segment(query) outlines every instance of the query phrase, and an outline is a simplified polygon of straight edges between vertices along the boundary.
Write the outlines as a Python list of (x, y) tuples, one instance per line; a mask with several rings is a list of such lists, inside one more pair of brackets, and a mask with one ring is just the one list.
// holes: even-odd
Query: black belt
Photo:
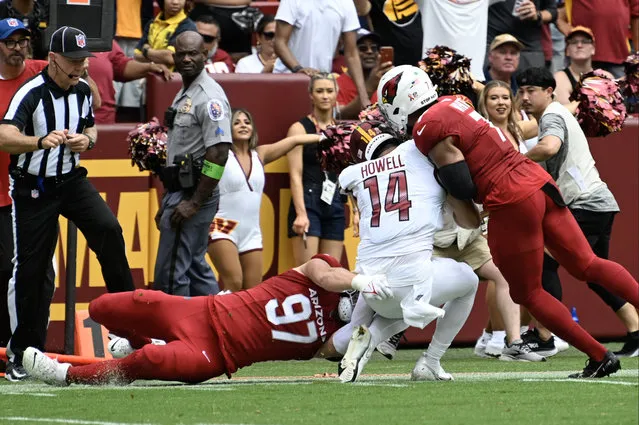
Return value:
[(30, 189), (37, 189), (43, 192), (46, 192), (59, 189), (71, 180), (87, 175), (87, 170), (83, 167), (77, 167), (73, 169), (70, 172), (56, 176), (46, 177), (36, 176), (29, 173), (24, 169), (20, 167), (16, 167), (10, 170), (10, 174), (13, 179), (16, 186), (29, 188)]

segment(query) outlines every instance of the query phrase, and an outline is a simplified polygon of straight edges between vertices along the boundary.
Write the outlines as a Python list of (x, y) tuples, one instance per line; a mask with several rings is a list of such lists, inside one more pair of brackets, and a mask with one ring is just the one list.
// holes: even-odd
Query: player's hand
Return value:
[(292, 228), (293, 232), (300, 236), (308, 232), (310, 226), (310, 222), (307, 215), (303, 214), (304, 215), (297, 215), (293, 223)]
[(352, 288), (358, 290), (362, 295), (366, 299), (384, 300), (389, 298), (393, 298), (393, 292), (389, 286), (385, 275), (374, 275), (370, 276), (358, 275), (353, 278), (351, 284)]
[(177, 228), (181, 226), (184, 222), (188, 220), (196, 214), (199, 209), (199, 205), (191, 200), (182, 200), (176, 207), (171, 216), (170, 221), (173, 228)]
[(83, 152), (88, 149), (89, 141), (89, 137), (85, 134), (79, 134), (67, 134), (66, 144), (72, 152)]
[(64, 131), (58, 130), (52, 131), (44, 137), (41, 144), (42, 144), (43, 149), (51, 149), (66, 143), (67, 139), (67, 133), (65, 129)]

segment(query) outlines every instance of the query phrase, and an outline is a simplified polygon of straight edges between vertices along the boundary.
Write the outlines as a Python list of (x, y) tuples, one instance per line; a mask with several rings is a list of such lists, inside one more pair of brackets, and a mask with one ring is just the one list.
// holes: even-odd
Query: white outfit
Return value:
[[(276, 21), (283, 21), (294, 26), (288, 44), (289, 48), (301, 66), (314, 68), (324, 72), (330, 72), (332, 67), (332, 60), (340, 37), (343, 32), (356, 31), (360, 26), (353, 0), (281, 0), (275, 17)], [(278, 58), (274, 68), (274, 73), (280, 73), (291, 72)]]
[(248, 178), (245, 174), (235, 154), (231, 150), (222, 176), (218, 185), (220, 196), (218, 209), (210, 229), (209, 238), (209, 243), (222, 239), (230, 240), (235, 244), (240, 254), (251, 251), (262, 249), (262, 238), (260, 226), (260, 208), (265, 179), (264, 167), (256, 151), (254, 149), (251, 153), (251, 168)]
[(257, 52), (250, 55), (245, 57), (244, 57), (237, 62), (235, 70), (235, 73), (261, 73), (264, 67), (264, 65), (259, 56)]
[(486, 50), (487, 27), (489, 0), (416, 0), (420, 8), (423, 32), (422, 57), (425, 57), (425, 51), (438, 45), (446, 46), (471, 59), (471, 72), (476, 80), (484, 81), (483, 67)]
[(441, 216), (446, 194), (434, 177), (434, 168), (425, 156), (420, 153), (412, 140), (402, 144), (385, 156), (347, 167), (339, 176), (339, 182), (344, 191), (351, 192), (357, 200), (360, 216), (360, 240), (355, 271), (366, 275), (385, 274), (395, 294), (393, 298), (368, 304), (379, 314), (390, 319), (407, 319), (406, 313), (413, 308), (405, 303), (416, 303), (415, 298), (420, 295), (419, 305), (429, 305), (432, 280), (432, 268), (430, 259), (432, 251), (434, 234), (441, 225)]

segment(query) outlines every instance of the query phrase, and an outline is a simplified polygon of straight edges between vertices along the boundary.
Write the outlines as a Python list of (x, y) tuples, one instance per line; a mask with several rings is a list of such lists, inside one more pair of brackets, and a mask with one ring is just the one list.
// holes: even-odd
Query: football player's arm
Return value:
[(452, 208), (455, 221), (459, 226), (468, 229), (473, 229), (478, 228), (481, 224), (481, 219), (479, 211), (475, 203), (471, 200), (464, 200), (464, 201), (457, 199), (452, 196), (448, 195), (447, 201)]
[(541, 162), (551, 158), (557, 154), (561, 148), (566, 131), (566, 126), (564, 120), (560, 115), (552, 113), (544, 115), (540, 120), (539, 141), (531, 150), (525, 154), (528, 158), (536, 162)]
[(377, 275), (369, 276), (353, 273), (341, 267), (332, 267), (322, 259), (314, 258), (295, 269), (300, 272), (310, 279), (313, 283), (330, 292), (342, 292), (346, 290), (369, 291), (383, 298), (391, 297), (392, 293), (387, 285), (386, 279), (384, 275)]
[(472, 200), (476, 194), (476, 188), (471, 176), (463, 154), (455, 145), (455, 136), (447, 136), (441, 141), (433, 146), (429, 152), (428, 156), (437, 167), (437, 176), (438, 180), (448, 193), (454, 197), (461, 200)]

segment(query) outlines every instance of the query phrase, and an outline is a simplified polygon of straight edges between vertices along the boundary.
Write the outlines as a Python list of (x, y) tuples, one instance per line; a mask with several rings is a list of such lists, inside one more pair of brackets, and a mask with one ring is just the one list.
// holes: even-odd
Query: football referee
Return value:
[(13, 275), (9, 283), (8, 298), (12, 335), (7, 348), (9, 359), (5, 376), (12, 382), (27, 377), (22, 365), (23, 352), (29, 345), (44, 349), (50, 306), (55, 286), (45, 276), (53, 257), (58, 235), (58, 217), (62, 215), (77, 225), (100, 262), (107, 289), (111, 292), (133, 290), (134, 286), (125, 252), (125, 246), (121, 228), (115, 216), (87, 178), (87, 170), (80, 166), (80, 153), (94, 148), (97, 136), (91, 105), (92, 100), (89, 85), (81, 76), (87, 70), (89, 53), (85, 33), (70, 27), (61, 27), (52, 34), (48, 58), (49, 65), (40, 73), (23, 84), (15, 94), (0, 126), (0, 149), (12, 154), (9, 168), (15, 241)]

